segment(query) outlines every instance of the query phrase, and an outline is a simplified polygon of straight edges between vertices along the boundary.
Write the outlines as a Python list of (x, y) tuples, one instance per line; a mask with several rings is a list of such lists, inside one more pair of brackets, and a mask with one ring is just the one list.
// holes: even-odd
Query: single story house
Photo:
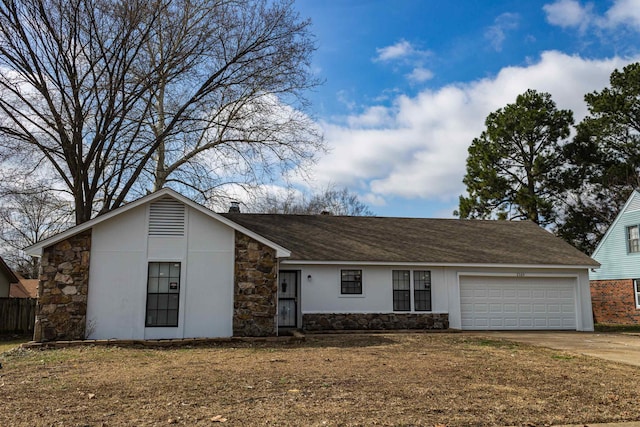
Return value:
[(591, 294), (595, 323), (614, 324), (640, 324), (640, 192), (634, 190), (616, 218), (601, 240), (593, 253), (592, 257), (602, 265), (598, 268), (592, 269), (590, 273), (591, 285)]
[(39, 281), (38, 279), (27, 279), (23, 278), (20, 274), (16, 273), (18, 281), (14, 283), (11, 283), (9, 297), (12, 298), (30, 298), (34, 299), (37, 298), (37, 293), (38, 289)]
[(8, 298), (10, 295), (11, 283), (18, 283), (18, 278), (1, 257), (0, 258), (0, 298)]
[(593, 330), (588, 269), (599, 266), (595, 261), (531, 222), (483, 221), (469, 220), (226, 213), (219, 215), (170, 189), (162, 189), (27, 248), (29, 254), (43, 257), (34, 340), (38, 341), (72, 339), (153, 339), (276, 335), (285, 328), (316, 330), (361, 329), (540, 329)]

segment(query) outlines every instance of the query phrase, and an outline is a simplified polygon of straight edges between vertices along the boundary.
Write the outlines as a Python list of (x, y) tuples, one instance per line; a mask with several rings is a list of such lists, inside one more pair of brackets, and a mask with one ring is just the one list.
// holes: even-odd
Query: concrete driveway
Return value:
[(490, 332), (477, 332), (480, 334), (532, 345), (544, 347), (601, 358), (607, 360), (640, 366), (640, 334), (579, 332), (531, 331), (518, 332), (514, 331), (492, 331)]

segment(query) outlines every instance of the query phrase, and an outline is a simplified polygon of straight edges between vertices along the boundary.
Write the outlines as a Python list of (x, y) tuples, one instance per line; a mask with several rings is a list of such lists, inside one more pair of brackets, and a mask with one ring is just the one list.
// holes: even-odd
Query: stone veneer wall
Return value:
[(85, 338), (85, 333), (91, 241), (91, 229), (44, 249), (41, 261), (41, 269), (34, 335), (34, 341), (38, 342), (56, 340), (79, 340)]
[(322, 313), (320, 314), (303, 314), (303, 329), (310, 331), (339, 330), (386, 330), (409, 329), (448, 329), (449, 325), (448, 314), (440, 314), (426, 313), (422, 314), (412, 313), (391, 313), (387, 314), (377, 313), (362, 313), (340, 314), (332, 313), (330, 314)]
[(596, 323), (629, 325), (634, 324), (640, 324), (640, 309), (636, 308), (633, 279), (624, 279), (622, 280), (598, 280), (590, 281), (590, 285), (594, 322)]
[(277, 293), (277, 262), (275, 250), (247, 236), (236, 230), (235, 235), (234, 305), (233, 326), (233, 336), (268, 336), (276, 334)]

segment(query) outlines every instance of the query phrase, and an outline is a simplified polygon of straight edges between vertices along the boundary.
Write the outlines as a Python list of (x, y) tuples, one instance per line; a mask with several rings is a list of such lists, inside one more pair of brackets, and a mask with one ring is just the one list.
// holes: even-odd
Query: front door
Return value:
[(293, 328), (297, 327), (297, 319), (298, 315), (297, 308), (298, 282), (298, 271), (291, 271), (281, 270), (279, 273), (278, 296), (278, 326), (281, 328)]

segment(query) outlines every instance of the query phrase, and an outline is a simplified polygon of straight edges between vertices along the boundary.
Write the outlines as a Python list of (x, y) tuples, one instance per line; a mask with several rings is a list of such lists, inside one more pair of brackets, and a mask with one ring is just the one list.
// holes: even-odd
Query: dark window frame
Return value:
[(392, 270), (393, 301), (393, 311), (411, 311), (411, 270)]
[[(431, 270), (392, 270), (393, 308), (393, 312), (433, 312), (432, 301), (432, 277)], [(404, 283), (400, 285), (399, 274), (408, 274), (408, 289)], [(400, 292), (408, 293), (408, 298), (403, 294), (400, 298)], [(405, 301), (408, 301), (408, 309), (404, 305)], [(403, 301), (402, 308), (399, 303), (399, 301)]]
[(414, 288), (414, 311), (424, 311), (428, 312), (432, 311), (431, 284), (431, 270), (413, 270)]
[(640, 279), (635, 279), (633, 280), (634, 288), (634, 296), (636, 309), (640, 309)]
[(182, 263), (177, 261), (148, 261), (147, 282), (147, 292), (145, 318), (145, 327), (178, 327), (179, 321), (179, 311)]
[(341, 283), (340, 291), (341, 295), (363, 295), (362, 276), (362, 269), (340, 269), (340, 285)]
[[(627, 249), (628, 253), (640, 253), (640, 225), (631, 225), (626, 227), (626, 233)], [(636, 237), (632, 239), (631, 233), (632, 229), (636, 229)]]

